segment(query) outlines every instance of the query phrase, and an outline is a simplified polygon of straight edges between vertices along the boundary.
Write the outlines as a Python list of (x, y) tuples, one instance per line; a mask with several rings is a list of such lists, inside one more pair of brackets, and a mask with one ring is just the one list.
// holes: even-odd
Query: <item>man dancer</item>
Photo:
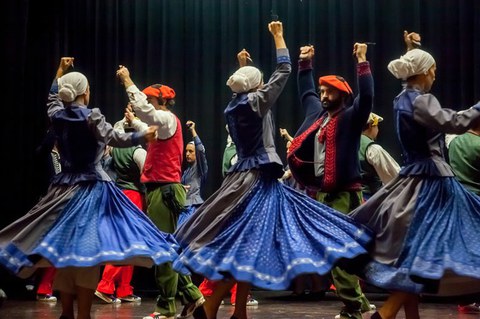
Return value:
[[(373, 80), (369, 64), (366, 58), (367, 44), (355, 43), (353, 52), (357, 60), (357, 71), (359, 90), (359, 95), (353, 101), (353, 92), (350, 86), (342, 77), (335, 75), (323, 76), (319, 78), (319, 97), (314, 86), (312, 61), (314, 54), (314, 46), (305, 46), (300, 49), (298, 76), (298, 84), (299, 96), (306, 113), (305, 119), (292, 142), (287, 157), (289, 167), (295, 179), (310, 191), (316, 193), (316, 199), (320, 202), (346, 214), (362, 203), (362, 196), (360, 178), (359, 151), (360, 135), (372, 109), (373, 95)], [(358, 278), (337, 267), (331, 271), (337, 294), (345, 306), (341, 311), (339, 317), (361, 319), (362, 313), (374, 309), (361, 290)]]
[[(140, 91), (131, 79), (129, 70), (121, 65), (117, 71), (117, 75), (125, 87), (130, 102), (136, 115), (142, 121), (149, 125), (155, 123), (158, 127), (158, 136), (156, 141), (149, 143), (147, 150), (147, 155), (141, 178), (142, 183), (146, 185), (147, 214), (159, 229), (168, 233), (172, 233), (176, 230), (179, 214), (184, 208), (186, 201), (186, 191), (181, 183), (183, 152), (184, 147), (181, 123), (177, 116), (169, 110), (175, 103), (175, 91), (166, 85), (154, 84)], [(176, 312), (175, 297), (177, 293), (177, 287), (184, 308), (178, 318), (185, 318), (191, 315), (196, 308), (204, 303), (204, 299), (198, 288), (192, 282), (190, 277), (177, 274), (172, 268), (171, 262), (155, 267), (155, 273), (156, 281), (159, 291), (154, 312), (143, 319), (174, 319)]]

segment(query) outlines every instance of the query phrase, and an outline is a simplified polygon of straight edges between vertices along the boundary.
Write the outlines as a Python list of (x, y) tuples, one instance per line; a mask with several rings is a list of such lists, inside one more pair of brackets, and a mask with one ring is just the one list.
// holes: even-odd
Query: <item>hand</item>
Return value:
[(356, 56), (357, 60), (358, 63), (367, 61), (366, 60), (367, 46), (365, 43), (355, 43), (354, 46), (353, 51), (353, 55)]
[(132, 121), (135, 119), (135, 115), (133, 111), (132, 107), (130, 103), (128, 103), (126, 109), (125, 107), (125, 112), (124, 114), (125, 118), (129, 125), (131, 125)]
[(130, 77), (130, 75), (129, 71), (125, 66), (121, 65), (119, 65), (119, 67), (117, 71), (116, 70), (116, 75), (120, 80), (123, 84), (125, 78)]
[(186, 126), (191, 130), (195, 130), (195, 122), (194, 122), (190, 120), (189, 119), (186, 123)]
[(158, 126), (149, 126), (145, 131), (145, 138), (147, 142), (151, 142), (156, 140), (157, 138), (157, 132)]
[(283, 27), (282, 22), (278, 21), (273, 21), (268, 24), (268, 28), (271, 34), (275, 37), (283, 37)]
[(60, 67), (63, 71), (67, 71), (69, 68), (74, 66), (74, 57), (62, 57), (60, 61), (60, 62), (59, 69)]
[(406, 45), (408, 51), (421, 46), (421, 37), (419, 33), (413, 32), (410, 33), (406, 30), (404, 30), (404, 41)]
[(60, 63), (58, 69), (57, 68), (56, 78), (58, 78), (64, 75), (69, 68), (73, 67), (74, 57), (63, 57), (60, 59)]
[(290, 135), (286, 129), (282, 128), (280, 128), (280, 134), (283, 139), (287, 141), (290, 141), (294, 139), (290, 136)]
[(122, 84), (123, 82), (124, 87), (127, 88), (133, 85), (135, 85), (134, 84), (130, 77), (130, 73), (128, 69), (124, 66), (123, 65), (119, 65), (119, 67), (117, 71), (116, 70), (116, 75), (120, 80)]
[(240, 67), (246, 66), (248, 63), (248, 61), (253, 62), (251, 58), (249, 53), (244, 49), (237, 54), (237, 59)]
[(303, 46), (300, 48), (300, 52), (299, 59), (302, 60), (311, 60), (314, 56), (315, 52), (314, 47), (313, 45), (309, 45), (307, 46)]

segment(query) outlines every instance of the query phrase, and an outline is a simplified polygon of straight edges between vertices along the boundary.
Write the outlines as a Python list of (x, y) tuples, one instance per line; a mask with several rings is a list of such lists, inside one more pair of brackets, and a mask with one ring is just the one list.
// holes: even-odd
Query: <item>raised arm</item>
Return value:
[(257, 100), (259, 111), (263, 115), (269, 110), (276, 101), (283, 90), (286, 83), (291, 72), (291, 63), (288, 49), (287, 49), (283, 35), (283, 24), (279, 21), (273, 21), (269, 23), (268, 28), (273, 38), (275, 44), (277, 57), (277, 66), (267, 83), (266, 83), (256, 92), (255, 96)]
[(186, 124), (192, 136), (195, 145), (195, 149), (196, 161), (197, 172), (201, 179), (202, 184), (203, 186), (206, 181), (208, 170), (208, 165), (206, 155), (206, 151), (204, 146), (201, 140), (196, 131), (196, 126), (195, 122), (189, 120)]
[(286, 49), (287, 48), (283, 35), (283, 24), (279, 21), (273, 21), (269, 23), (268, 28), (273, 37), (277, 51), (279, 49), (285, 48)]
[(365, 43), (355, 43), (353, 47), (353, 53), (357, 61), (356, 69), (357, 67), (357, 76), (358, 94), (354, 100), (353, 106), (352, 110), (353, 110), (356, 121), (353, 122), (358, 126), (357, 128), (361, 130), (368, 119), (369, 115), (372, 110), (373, 106), (374, 90), (373, 77), (371, 73), (370, 65), (366, 58), (367, 46)]
[(55, 77), (52, 83), (49, 93), (47, 104), (48, 109), (47, 113), (49, 117), (53, 116), (56, 113), (64, 108), (63, 104), (58, 96), (58, 84), (57, 80), (67, 72), (73, 66), (74, 58), (72, 57), (62, 57), (56, 72)]
[(298, 64), (297, 87), (300, 103), (305, 112), (305, 119), (304, 124), (301, 125), (298, 131), (301, 132), (311, 125), (318, 115), (323, 109), (320, 99), (317, 93), (317, 87), (314, 81), (313, 72), (313, 60), (315, 53), (315, 49), (313, 45), (307, 45), (300, 48)]
[(158, 132), (159, 138), (165, 139), (171, 137), (175, 131), (172, 126), (176, 127), (176, 122), (175, 117), (170, 111), (157, 110), (152, 104), (148, 102), (147, 97), (142, 91), (140, 91), (131, 78), (130, 73), (127, 67), (120, 65), (116, 73), (117, 76), (125, 88), (130, 102), (136, 115), (142, 121), (149, 125), (153, 125), (158, 126)]

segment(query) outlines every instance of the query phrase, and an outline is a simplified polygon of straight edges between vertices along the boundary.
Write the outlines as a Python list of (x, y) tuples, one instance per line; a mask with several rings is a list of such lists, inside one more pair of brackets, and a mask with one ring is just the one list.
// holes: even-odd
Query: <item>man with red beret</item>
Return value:
[[(355, 43), (354, 48), (354, 54), (357, 60), (357, 72), (359, 92), (358, 96), (354, 99), (352, 89), (342, 76), (332, 75), (323, 76), (319, 78), (319, 90), (318, 94), (314, 83), (312, 61), (314, 54), (314, 46), (305, 46), (300, 49), (298, 76), (298, 87), (301, 103), (306, 113), (305, 119), (291, 144), (287, 157), (289, 167), (295, 179), (311, 193), (316, 194), (316, 199), (320, 202), (346, 214), (361, 204), (362, 200), (359, 153), (360, 138), (362, 131), (372, 109), (373, 99), (373, 80), (369, 64), (366, 58), (367, 44)], [(363, 312), (372, 310), (375, 306), (370, 304), (361, 289), (358, 278), (337, 267), (331, 273), (337, 294), (344, 304), (339, 317), (361, 319)]]
[[(183, 154), (184, 148), (181, 121), (169, 110), (175, 103), (175, 91), (166, 85), (154, 84), (140, 91), (131, 79), (128, 69), (122, 65), (117, 71), (117, 75), (126, 88), (130, 103), (140, 120), (150, 125), (158, 125), (158, 135), (157, 140), (148, 144), (147, 155), (140, 181), (146, 185), (147, 209), (147, 214), (159, 229), (168, 233), (174, 233), (177, 227), (178, 218), (186, 203), (186, 192), (181, 182)], [(180, 275), (173, 270), (171, 263), (166, 263), (156, 267), (155, 271), (156, 281), (159, 291), (154, 312), (143, 319), (174, 319), (176, 312), (175, 297), (177, 293), (177, 287), (184, 308), (178, 318), (185, 318), (191, 315), (196, 308), (203, 304), (204, 299), (200, 291), (192, 282), (189, 276)]]

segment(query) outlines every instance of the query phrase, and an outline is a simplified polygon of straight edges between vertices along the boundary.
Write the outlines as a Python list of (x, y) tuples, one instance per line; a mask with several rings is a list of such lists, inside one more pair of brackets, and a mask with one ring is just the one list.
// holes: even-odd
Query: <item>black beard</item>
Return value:
[(328, 110), (335, 110), (342, 106), (342, 101), (341, 99), (337, 99), (333, 101), (323, 101), (322, 104), (323, 107)]

